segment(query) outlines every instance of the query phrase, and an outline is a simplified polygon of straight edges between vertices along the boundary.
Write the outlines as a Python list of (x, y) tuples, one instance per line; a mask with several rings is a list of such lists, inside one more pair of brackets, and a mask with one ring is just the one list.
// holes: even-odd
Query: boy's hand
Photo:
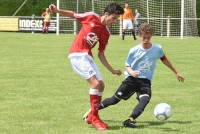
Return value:
[(132, 71), (131, 75), (136, 78), (138, 78), (140, 74), (140, 72), (138, 71)]
[(55, 5), (54, 4), (51, 4), (50, 6), (49, 4), (49, 8), (52, 13), (58, 13), (59, 11)]
[(181, 82), (184, 82), (185, 79), (181, 74), (177, 73), (176, 76), (177, 80)]
[(120, 76), (122, 74), (121, 70), (117, 70), (117, 68), (115, 71), (115, 68), (112, 72), (112, 74)]

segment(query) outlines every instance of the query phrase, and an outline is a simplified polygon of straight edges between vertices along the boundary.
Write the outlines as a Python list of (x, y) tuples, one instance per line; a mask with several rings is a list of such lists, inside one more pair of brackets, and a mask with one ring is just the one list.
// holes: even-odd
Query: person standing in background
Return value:
[(133, 36), (134, 40), (136, 40), (135, 31), (133, 25), (134, 17), (135, 15), (131, 8), (129, 6), (128, 2), (125, 3), (124, 13), (121, 17), (120, 20), (121, 18), (122, 30), (122, 40), (126, 39), (125, 38), (125, 30), (131, 30), (131, 32)]
[(141, 24), (142, 20), (141, 19), (141, 14), (137, 11), (139, 10), (135, 9), (135, 13), (134, 24), (135, 28), (135, 32), (138, 36), (139, 30), (139, 28)]
[(43, 15), (40, 15), (44, 18), (43, 23), (43, 33), (48, 33), (49, 26), (50, 24), (51, 16), (50, 9), (48, 8), (46, 8), (46, 11), (41, 14)]

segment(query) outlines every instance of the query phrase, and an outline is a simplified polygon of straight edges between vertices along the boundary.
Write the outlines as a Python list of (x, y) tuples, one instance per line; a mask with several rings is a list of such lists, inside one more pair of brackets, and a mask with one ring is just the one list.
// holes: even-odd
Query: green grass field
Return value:
[[(87, 83), (73, 72), (67, 58), (67, 51), (74, 37), (73, 35), (63, 35), (57, 36), (53, 34), (45, 35), (41, 34), (19, 33), (10, 33), (2, 32), (0, 35), (0, 134), (92, 134), (99, 133), (89, 125), (85, 124), (82, 120), (82, 115), (88, 110), (89, 106), (88, 87)], [(110, 130), (104, 132), (110, 134), (199, 134), (200, 132), (200, 92), (200, 61), (200, 38), (187, 38), (182, 40), (177, 38), (168, 38), (154, 37), (153, 42), (161, 44), (174, 65), (179, 69), (186, 78), (185, 84), (179, 83), (172, 72), (170, 72), (159, 60), (152, 86), (153, 94), (152, 99), (142, 116), (138, 120), (138, 124), (141, 128), (133, 129), (123, 128), (121, 122), (127, 118), (136, 104), (135, 95), (127, 101), (123, 101), (116, 105), (101, 111), (100, 115), (110, 126)], [(130, 37), (123, 41), (117, 36), (112, 36), (106, 51), (107, 58), (113, 66), (123, 70), (125, 59), (130, 48), (138, 43)], [(113, 94), (125, 76), (114, 76), (105, 69), (100, 63), (96, 55), (98, 50), (93, 50), (96, 64), (97, 63), (104, 78), (106, 86), (103, 98), (109, 97)], [(155, 105), (161, 102), (167, 102), (172, 106), (173, 114), (171, 118), (165, 122), (158, 121), (153, 115), (153, 110)]]

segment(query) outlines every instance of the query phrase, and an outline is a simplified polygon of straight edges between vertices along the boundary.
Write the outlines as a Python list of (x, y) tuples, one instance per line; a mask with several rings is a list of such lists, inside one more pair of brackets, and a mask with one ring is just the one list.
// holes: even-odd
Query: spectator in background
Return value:
[(134, 22), (134, 26), (136, 34), (138, 34), (138, 31), (140, 30), (138, 30), (141, 24), (142, 20), (141, 19), (141, 14), (137, 11), (139, 10), (135, 9), (135, 15)]
[(121, 18), (122, 30), (122, 40), (124, 40), (125, 36), (125, 31), (126, 29), (131, 30), (131, 32), (134, 38), (134, 40), (136, 40), (135, 31), (133, 25), (134, 17), (135, 15), (131, 8), (129, 6), (128, 2), (125, 3), (124, 13), (121, 17), (120, 20)]
[(46, 8), (46, 11), (42, 13), (41, 17), (42, 16), (44, 18), (43, 23), (43, 33), (48, 33), (48, 29), (50, 24), (51, 16), (50, 9), (48, 8)]

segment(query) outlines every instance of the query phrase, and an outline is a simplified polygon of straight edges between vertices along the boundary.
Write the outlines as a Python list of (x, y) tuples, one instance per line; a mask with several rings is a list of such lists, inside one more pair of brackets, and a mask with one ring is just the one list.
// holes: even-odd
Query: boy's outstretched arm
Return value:
[(113, 69), (111, 65), (109, 64), (105, 56), (104, 52), (100, 52), (99, 51), (98, 56), (101, 62), (112, 74), (117, 75), (121, 75), (121, 71), (117, 69)]
[(74, 13), (74, 11), (66, 10), (59, 9), (53, 4), (49, 5), (49, 7), (50, 11), (54, 13), (58, 13), (62, 15), (63, 16), (74, 18), (75, 11)]
[(176, 76), (176, 78), (179, 80), (177, 81), (184, 82), (185, 78), (179, 73), (169, 60), (165, 55), (162, 57), (161, 56), (161, 60), (163, 63), (164, 64), (171, 70), (173, 71)]

